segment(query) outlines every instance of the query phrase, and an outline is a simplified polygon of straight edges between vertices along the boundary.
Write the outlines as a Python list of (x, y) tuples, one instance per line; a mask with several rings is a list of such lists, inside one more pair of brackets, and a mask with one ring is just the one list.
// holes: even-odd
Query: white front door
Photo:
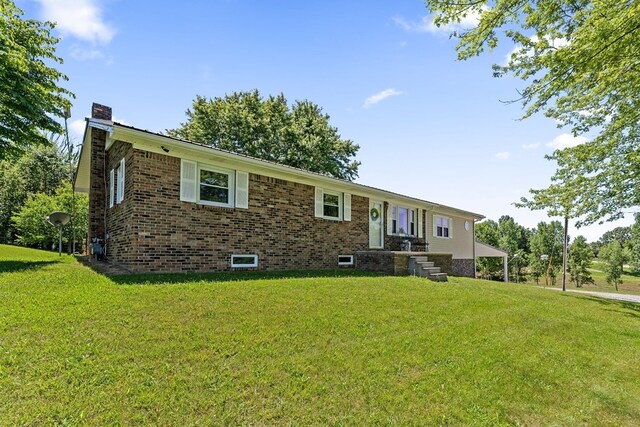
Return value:
[(369, 209), (369, 248), (384, 248), (384, 232), (383, 203), (381, 202), (371, 201)]

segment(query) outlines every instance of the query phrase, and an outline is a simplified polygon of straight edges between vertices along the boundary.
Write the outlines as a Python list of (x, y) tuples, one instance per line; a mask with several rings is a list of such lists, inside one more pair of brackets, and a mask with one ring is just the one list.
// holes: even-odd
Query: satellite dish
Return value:
[(69, 222), (71, 218), (69, 214), (62, 212), (53, 212), (47, 218), (49, 222), (53, 225), (57, 227), (61, 227), (65, 225)]
[(62, 212), (53, 212), (46, 218), (49, 223), (58, 228), (59, 232), (59, 243), (58, 247), (59, 251), (59, 255), (61, 256), (62, 250), (62, 227), (68, 223), (71, 218), (69, 214)]

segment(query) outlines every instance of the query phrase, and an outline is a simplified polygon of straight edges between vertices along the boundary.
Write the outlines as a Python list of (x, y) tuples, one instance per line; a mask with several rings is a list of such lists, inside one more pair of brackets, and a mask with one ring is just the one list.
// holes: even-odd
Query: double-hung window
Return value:
[(205, 166), (199, 166), (199, 187), (198, 198), (201, 204), (208, 204), (216, 206), (232, 207), (234, 204), (233, 192), (234, 184), (234, 175), (233, 171)]
[(451, 237), (451, 218), (438, 215), (434, 215), (434, 237), (449, 238)]
[(182, 158), (180, 176), (180, 200), (187, 202), (223, 207), (231, 207), (249, 209), (249, 176), (248, 172), (227, 169), (183, 159)]
[(327, 190), (320, 187), (315, 187), (315, 217), (333, 220), (346, 221), (351, 221), (351, 194)]
[(325, 218), (340, 219), (341, 207), (341, 199), (340, 194), (337, 193), (323, 192), (323, 215)]
[(391, 234), (399, 235), (412, 236), (416, 236), (416, 210), (411, 208), (392, 205), (391, 208)]

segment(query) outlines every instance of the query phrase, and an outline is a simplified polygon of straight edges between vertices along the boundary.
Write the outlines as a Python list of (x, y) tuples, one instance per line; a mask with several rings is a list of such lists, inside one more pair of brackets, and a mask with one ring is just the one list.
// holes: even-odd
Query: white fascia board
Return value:
[(95, 128), (103, 130), (107, 132), (107, 137), (105, 149), (106, 150), (110, 147), (113, 142), (111, 136), (113, 132), (113, 121), (91, 118), (86, 118), (86, 124), (83, 137), (83, 141), (77, 168), (74, 177), (74, 191), (81, 193), (89, 193), (91, 168), (91, 154), (92, 150), (91, 143), (91, 135), (90, 128)]
[[(427, 209), (449, 209), (471, 219), (482, 219), (484, 216), (431, 202), (347, 181), (310, 172), (287, 166), (217, 149), (203, 145), (120, 125), (114, 123), (111, 137), (113, 141), (119, 140), (130, 143), (137, 149), (156, 153), (210, 164), (216, 166), (243, 170), (253, 173), (313, 186), (317, 186), (336, 191), (346, 192), (371, 199), (396, 203)], [(164, 147), (170, 151), (165, 151), (160, 147)]]
[(73, 187), (75, 192), (84, 193), (89, 193), (90, 181), (90, 171), (91, 149), (90, 133), (87, 125), (86, 124), (83, 136), (83, 141), (79, 158), (74, 177)]
[(107, 131), (108, 133), (112, 133), (113, 131), (113, 122), (109, 120), (98, 119), (92, 118), (86, 118), (88, 126)]
[(432, 214), (438, 214), (446, 216), (450, 216), (477, 221), (481, 220), (485, 218), (485, 216), (475, 213), (451, 207), (443, 205), (439, 205), (429, 211)]

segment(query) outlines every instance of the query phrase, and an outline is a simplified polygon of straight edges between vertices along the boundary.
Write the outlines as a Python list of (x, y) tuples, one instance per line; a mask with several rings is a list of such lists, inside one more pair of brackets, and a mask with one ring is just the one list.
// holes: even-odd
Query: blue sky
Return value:
[[(530, 189), (546, 186), (555, 166), (543, 157), (557, 147), (579, 143), (566, 129), (558, 129), (554, 121), (540, 116), (521, 121), (522, 105), (503, 102), (515, 99), (523, 82), (509, 78), (492, 78), (491, 64), (504, 62), (513, 46), (505, 43), (490, 54), (462, 62), (456, 61), (455, 42), (448, 37), (449, 30), (434, 27), (421, 0), (386, 1), (370, 0), (306, 2), (250, 0), (166, 1), (80, 0), (17, 0), (27, 17), (58, 22), (55, 33), (62, 38), (56, 51), (65, 61), (61, 68), (71, 80), (65, 86), (76, 94), (70, 122), (72, 137), (78, 142), (93, 101), (112, 106), (115, 120), (155, 132), (178, 126), (196, 95), (215, 97), (236, 91), (258, 89), (263, 95), (284, 93), (289, 101), (309, 99), (322, 107), (343, 136), (361, 145), (357, 158), (362, 162), (357, 182), (476, 212), (495, 220), (506, 213), (528, 228), (549, 219), (544, 212), (532, 212), (511, 206)], [(594, 241), (606, 230), (632, 222), (628, 220), (569, 231), (572, 236), (581, 234)]]

